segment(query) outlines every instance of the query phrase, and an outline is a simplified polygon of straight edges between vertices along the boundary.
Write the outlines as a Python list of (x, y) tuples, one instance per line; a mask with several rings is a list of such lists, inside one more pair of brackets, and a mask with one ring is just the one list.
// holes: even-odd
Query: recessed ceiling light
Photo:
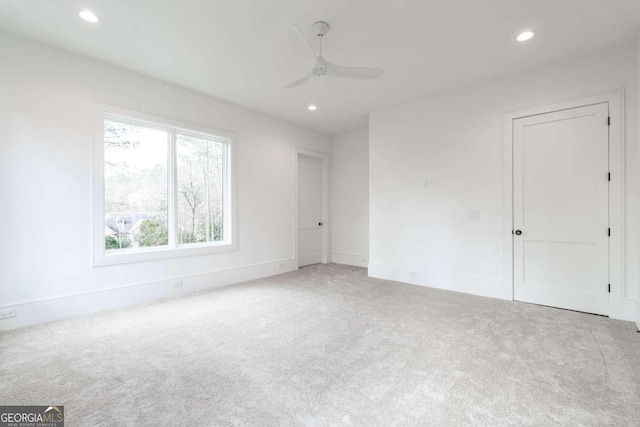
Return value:
[(97, 16), (92, 12), (88, 10), (83, 10), (78, 13), (80, 17), (86, 21), (93, 23), (97, 23), (99, 20)]
[(534, 33), (530, 31), (525, 31), (518, 35), (517, 40), (518, 42), (526, 41), (534, 37)]
[(310, 111), (313, 111), (317, 110), (317, 106), (315, 105), (309, 105), (308, 108)]

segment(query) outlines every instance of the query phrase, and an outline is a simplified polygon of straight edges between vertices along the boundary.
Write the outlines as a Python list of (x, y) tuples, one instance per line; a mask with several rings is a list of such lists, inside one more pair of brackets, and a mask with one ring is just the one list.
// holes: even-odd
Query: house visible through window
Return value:
[[(231, 160), (233, 140), (229, 135), (205, 132), (201, 129), (191, 129), (179, 123), (134, 112), (122, 116), (103, 110), (97, 134), (102, 136), (95, 151), (97, 162), (102, 158), (102, 164), (96, 163), (96, 178), (97, 200), (104, 203), (94, 204), (94, 209), (101, 214), (100, 236), (95, 236), (94, 259), (96, 264), (124, 262), (187, 255), (189, 248), (200, 248), (199, 253), (215, 252), (225, 248), (230, 251), (235, 245), (232, 226), (233, 200), (231, 196)], [(97, 234), (98, 226), (93, 224)]]
[(132, 248), (160, 246), (168, 245), (168, 156), (169, 132), (119, 121), (115, 119), (104, 119), (104, 177), (105, 199), (105, 249), (112, 251)]

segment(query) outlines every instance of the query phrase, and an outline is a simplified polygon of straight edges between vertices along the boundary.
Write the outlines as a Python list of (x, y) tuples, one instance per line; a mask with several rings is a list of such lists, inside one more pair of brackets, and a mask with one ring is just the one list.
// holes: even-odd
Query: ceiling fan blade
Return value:
[(358, 79), (374, 79), (379, 77), (383, 75), (384, 71), (382, 69), (362, 67), (346, 67), (337, 65), (332, 63), (326, 62), (325, 66), (330, 75)]
[(306, 43), (309, 47), (314, 58), (314, 60), (318, 58), (313, 47), (311, 43), (307, 37), (304, 32), (299, 26), (294, 23), (289, 23), (289, 26), (295, 28), (299, 32)]
[(302, 84), (314, 76), (314, 74), (312, 73), (310, 73), (300, 79), (293, 82), (285, 86), (283, 87), (287, 89), (288, 89), (296, 87)]

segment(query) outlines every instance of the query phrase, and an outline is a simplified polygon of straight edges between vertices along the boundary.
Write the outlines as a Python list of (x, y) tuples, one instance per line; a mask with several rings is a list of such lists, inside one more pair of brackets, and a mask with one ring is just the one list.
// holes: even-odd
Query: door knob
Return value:
[(321, 226), (324, 224), (321, 222), (319, 222), (318, 225)]
[(515, 233), (517, 235), (521, 235), (522, 233), (522, 231), (520, 230), (516, 230)]

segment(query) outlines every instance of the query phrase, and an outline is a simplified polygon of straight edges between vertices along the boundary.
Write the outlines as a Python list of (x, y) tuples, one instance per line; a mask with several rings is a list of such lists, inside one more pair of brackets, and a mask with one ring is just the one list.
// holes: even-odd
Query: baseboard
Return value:
[[(0, 331), (4, 331), (61, 319), (129, 306), (225, 286), (246, 281), (275, 275), (296, 270), (295, 259), (284, 260), (245, 266), (197, 275), (170, 278), (166, 280), (142, 283), (95, 291), (38, 300), (28, 301), (0, 307), (0, 309), (15, 308), (17, 317), (0, 320)], [(182, 280), (183, 286), (175, 288), (171, 285), (177, 280)]]
[(332, 252), (332, 262), (338, 264), (362, 267), (368, 267), (368, 255), (357, 254), (353, 253), (337, 252)]
[(610, 295), (609, 313), (609, 317), (613, 319), (628, 321), (632, 322), (636, 321), (637, 312), (636, 305), (636, 301), (617, 297), (612, 293), (608, 295)]
[(511, 290), (505, 284), (503, 280), (447, 273), (381, 264), (369, 263), (369, 268), (368, 273), (370, 277), (435, 288), (506, 300), (512, 300)]
[(320, 254), (300, 254), (298, 257), (298, 264), (301, 266), (306, 266), (321, 263), (321, 256), (318, 255)]
[[(368, 273), (370, 277), (429, 287), (459, 292), (511, 301), (512, 295), (509, 285), (502, 280), (446, 273), (380, 264), (370, 263)], [(640, 301), (622, 300), (613, 301), (610, 307), (609, 317), (615, 319), (635, 322), (640, 331)]]

